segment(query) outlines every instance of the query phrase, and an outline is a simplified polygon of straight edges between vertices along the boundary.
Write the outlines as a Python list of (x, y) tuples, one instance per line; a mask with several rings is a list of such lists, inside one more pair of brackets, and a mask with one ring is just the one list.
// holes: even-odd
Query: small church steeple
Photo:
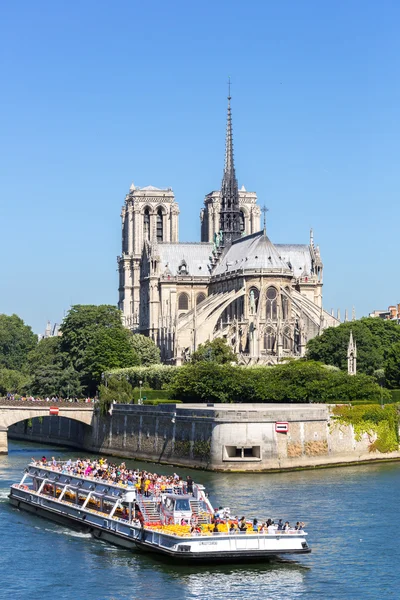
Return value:
[(353, 339), (352, 329), (351, 331), (350, 329), (350, 335), (347, 354), (348, 364), (348, 374), (351, 375), (355, 375), (357, 370), (357, 349), (356, 344)]
[(232, 122), (231, 106), (230, 79), (228, 85), (228, 100), (227, 123), (226, 136), (225, 159), (224, 171), (221, 188), (220, 228), (223, 234), (223, 243), (225, 246), (241, 236), (240, 224), (240, 213), (238, 183), (236, 177), (234, 164), (233, 145)]

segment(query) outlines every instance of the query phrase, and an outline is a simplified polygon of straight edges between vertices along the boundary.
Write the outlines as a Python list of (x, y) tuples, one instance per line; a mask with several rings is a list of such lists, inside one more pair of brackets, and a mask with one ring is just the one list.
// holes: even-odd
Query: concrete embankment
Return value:
[(352, 426), (339, 424), (333, 420), (329, 406), (314, 404), (246, 404), (240, 405), (216, 404), (212, 405), (162, 405), (158, 406), (114, 405), (111, 416), (101, 417), (97, 411), (90, 426), (57, 417), (46, 417), (14, 425), (9, 428), (9, 436), (13, 438), (66, 445), (94, 452), (135, 458), (164, 463), (222, 471), (279, 471), (353, 464), (375, 461), (400, 460), (400, 452), (382, 453), (370, 451), (371, 437), (365, 434), (357, 440)]

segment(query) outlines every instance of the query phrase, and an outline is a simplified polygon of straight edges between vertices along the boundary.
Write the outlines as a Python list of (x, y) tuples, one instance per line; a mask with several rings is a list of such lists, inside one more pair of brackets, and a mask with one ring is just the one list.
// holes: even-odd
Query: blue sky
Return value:
[(120, 208), (131, 183), (173, 188), (180, 207), (180, 241), (199, 240), (199, 214), (205, 194), (219, 188), (223, 168), (227, 76), (231, 76), (236, 169), (240, 185), (257, 192), (260, 205), (268, 205), (268, 234), (275, 243), (308, 243), (311, 225), (324, 262), (324, 304), (326, 309), (356, 306), (357, 316), (400, 301), (395, 249), (399, 187), (399, 109), (400, 3), (393, 1), (232, 1), (133, 1), (37, 2), (15, 0), (0, 6), (0, 52), (2, 83), (0, 122), (0, 214), (2, 231), (0, 312), (17, 313), (38, 332), (43, 331), (47, 320), (60, 321), (71, 303), (117, 303), (116, 257), (120, 251)]

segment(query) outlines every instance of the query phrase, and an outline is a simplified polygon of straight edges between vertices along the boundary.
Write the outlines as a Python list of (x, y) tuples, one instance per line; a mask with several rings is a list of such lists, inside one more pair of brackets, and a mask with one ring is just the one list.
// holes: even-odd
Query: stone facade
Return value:
[(273, 244), (266, 234), (266, 227), (260, 230), (260, 213), (256, 193), (237, 186), (233, 157), (231, 109), (229, 97), (224, 176), (220, 189), (206, 195), (201, 213), (201, 243), (178, 242), (178, 205), (171, 189), (160, 189), (152, 186), (137, 188), (132, 184), (122, 209), (122, 254), (118, 257), (119, 279), (119, 305), (126, 324), (132, 331), (151, 336), (160, 348), (163, 361), (175, 364), (185, 362), (200, 343), (223, 336), (238, 355), (241, 364), (274, 364), (287, 357), (303, 357), (307, 341), (322, 332), (324, 328), (337, 325), (339, 321), (324, 310), (322, 305), (323, 265), (319, 248), (315, 245), (312, 230), (308, 244)]

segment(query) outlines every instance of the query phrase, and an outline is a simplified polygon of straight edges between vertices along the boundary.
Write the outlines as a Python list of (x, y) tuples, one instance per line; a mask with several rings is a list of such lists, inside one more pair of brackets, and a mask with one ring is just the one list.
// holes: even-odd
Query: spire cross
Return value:
[(269, 209), (264, 205), (262, 209), (260, 210), (263, 212), (264, 218), (263, 216), (264, 222), (264, 234), (266, 231), (266, 216)]

